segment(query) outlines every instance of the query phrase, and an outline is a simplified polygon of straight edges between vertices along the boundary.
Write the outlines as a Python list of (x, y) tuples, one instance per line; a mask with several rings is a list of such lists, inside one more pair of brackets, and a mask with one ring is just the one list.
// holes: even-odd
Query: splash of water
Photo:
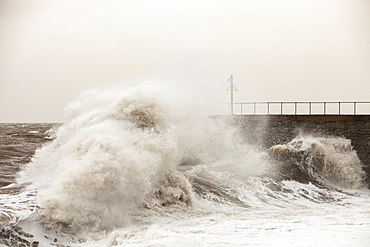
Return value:
[[(285, 164), (289, 164), (289, 160), (294, 162), (294, 167), (299, 168), (292, 172), (302, 178), (298, 178), (291, 173), (290, 177), (301, 181), (305, 175), (308, 181), (318, 182), (323, 185), (332, 186), (339, 188), (352, 189), (358, 189), (364, 187), (365, 173), (361, 162), (351, 144), (350, 140), (338, 137), (325, 138), (321, 137), (304, 136), (296, 138), (287, 144), (273, 146), (268, 151), (274, 158), (282, 160)], [(290, 173), (285, 170), (281, 173), (287, 174)]]
[(242, 142), (241, 138), (236, 138), (236, 131), (216, 119), (210, 119), (207, 115), (197, 112), (183, 111), (184, 107), (172, 96), (168, 97), (160, 93), (153, 93), (153, 89), (140, 86), (128, 91), (112, 90), (93, 90), (83, 92), (78, 100), (70, 104), (66, 110), (67, 122), (54, 131), (54, 140), (37, 151), (32, 161), (20, 175), (19, 182), (29, 183), (28, 189), (38, 190), (39, 216), (43, 223), (56, 231), (71, 234), (76, 232), (109, 230), (128, 225), (138, 215), (148, 213), (143, 209), (176, 205), (183, 207), (190, 207), (194, 200), (194, 193), (189, 181), (183, 174), (183, 170), (190, 166), (201, 163), (210, 164), (216, 169), (224, 171), (228, 165), (246, 176), (256, 167), (246, 168), (240, 157), (251, 152)]
[(45, 224), (58, 231), (65, 232), (80, 231), (86, 229), (98, 231), (123, 226), (129, 222), (131, 214), (138, 212), (141, 208), (170, 204), (191, 204), (192, 198), (191, 188), (188, 182), (175, 167), (178, 162), (178, 152), (176, 144), (176, 138), (171, 131), (171, 124), (167, 110), (158, 99), (148, 97), (137, 91), (132, 91), (126, 95), (112, 99), (112, 93), (92, 92), (82, 94), (82, 99), (71, 105), (68, 110), (71, 119), (68, 123), (61, 126), (55, 133), (55, 140), (49, 144), (38, 150), (31, 164), (22, 172), (20, 181), (33, 183), (29, 186), (38, 190), (38, 203), (41, 209), (40, 214)]

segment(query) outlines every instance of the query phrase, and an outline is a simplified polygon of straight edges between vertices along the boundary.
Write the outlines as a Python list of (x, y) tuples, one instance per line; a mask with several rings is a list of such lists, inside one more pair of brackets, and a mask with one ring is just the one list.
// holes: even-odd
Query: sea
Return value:
[(84, 92), (66, 108), (66, 121), (62, 123), (1, 123), (0, 129), (0, 246), (206, 246), (344, 246), (359, 247), (370, 246), (370, 196), (369, 185), (365, 183), (366, 174), (350, 140), (337, 136), (320, 136), (300, 135), (288, 142), (270, 147), (262, 147), (248, 140), (248, 131), (239, 129), (231, 124), (230, 116), (210, 116), (196, 109), (184, 110), (164, 96), (152, 93), (139, 88), (128, 90), (90, 90)]

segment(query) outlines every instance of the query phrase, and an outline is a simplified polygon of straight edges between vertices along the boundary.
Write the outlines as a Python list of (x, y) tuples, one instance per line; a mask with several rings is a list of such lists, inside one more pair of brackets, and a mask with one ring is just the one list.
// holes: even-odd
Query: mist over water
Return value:
[[(293, 213), (309, 210), (315, 215), (323, 208), (337, 217), (341, 206), (352, 205), (355, 216), (365, 212), (361, 205), (368, 204), (369, 198), (361, 163), (348, 140), (341, 138), (298, 137), (289, 143), (275, 146), (267, 150), (255, 143), (249, 142), (242, 130), (233, 125), (228, 116), (219, 117), (209, 116), (210, 109), (206, 99), (191, 93), (192, 86), (176, 90), (177, 84), (145, 83), (128, 90), (117, 87), (84, 91), (79, 97), (66, 108), (66, 122), (48, 132), (52, 139), (37, 150), (31, 161), (19, 174), (18, 185), (26, 186), (23, 194), (4, 197), (11, 204), (12, 200), (28, 200), (33, 209), (17, 217), (18, 212), (27, 210), (27, 206), (10, 210), (2, 224), (9, 230), (9, 236), (19, 235), (16, 225), (32, 233), (34, 237), (28, 237), (29, 242), (42, 239), (47, 244), (54, 238), (65, 245), (88, 246), (170, 245), (181, 236), (183, 246), (188, 246), (201, 235), (210, 240), (206, 243), (222, 246), (225, 240), (230, 245), (248, 244), (241, 236), (248, 234), (245, 227), (254, 225), (264, 217), (272, 224), (263, 223), (262, 234), (272, 227), (277, 229), (279, 224), (289, 225), (296, 221), (305, 222), (311, 218), (301, 218)], [(224, 239), (210, 238), (212, 227), (235, 229), (234, 233)], [(359, 216), (355, 224), (369, 225), (370, 219)], [(360, 228), (360, 241), (367, 239)], [(284, 215), (288, 212), (293, 215), (288, 220)], [(250, 245), (256, 238), (250, 235)], [(274, 225), (274, 217), (281, 223)], [(304, 223), (299, 228), (304, 231)], [(244, 228), (236, 225), (246, 224)]]

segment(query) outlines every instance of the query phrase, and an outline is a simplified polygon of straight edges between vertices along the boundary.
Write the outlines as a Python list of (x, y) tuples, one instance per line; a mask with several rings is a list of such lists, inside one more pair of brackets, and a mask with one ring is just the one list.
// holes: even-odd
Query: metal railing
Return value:
[[(345, 102), (307, 102), (303, 101), (299, 102), (287, 102), (246, 102), (234, 103), (234, 114), (241, 115), (370, 115), (370, 102), (361, 101)], [(229, 102), (229, 114), (231, 108)]]

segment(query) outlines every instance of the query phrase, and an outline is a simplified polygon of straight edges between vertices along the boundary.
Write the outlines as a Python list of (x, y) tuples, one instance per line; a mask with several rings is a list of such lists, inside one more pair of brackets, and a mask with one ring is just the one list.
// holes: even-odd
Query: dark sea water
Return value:
[[(58, 124), (45, 124), (47, 123), (30, 124), (16, 123), (18, 124), (4, 123), (0, 125), (0, 186), (5, 187), (10, 184), (14, 183), (18, 171), (26, 164), (31, 161), (31, 159), (34, 154), (36, 149), (42, 146), (42, 144), (51, 140), (51, 138), (47, 132), (49, 130)], [(16, 192), (9, 189), (1, 189), (0, 193), (9, 193)]]
[[(22, 237), (22, 234), (18, 235), (17, 230), (22, 233), (21, 228), (18, 228), (15, 221), (12, 225), (10, 220), (15, 218), (20, 205), (21, 209), (29, 210), (34, 204), (33, 202), (27, 203), (27, 196), (17, 196), (22, 194), (24, 186), (16, 183), (19, 171), (22, 170), (27, 163), (31, 162), (32, 157), (35, 153), (36, 149), (41, 147), (45, 143), (50, 141), (51, 139), (47, 131), (58, 124), (51, 124), (41, 123), (37, 124), (11, 123), (0, 124), (0, 192), (3, 196), (0, 202), (0, 220), (2, 228), (2, 232), (0, 234), (0, 243), (6, 244), (8, 246), (31, 246), (33, 241), (26, 241), (28, 235), (25, 232), (25, 237)], [(37, 246), (37, 241), (35, 241), (34, 246)]]

